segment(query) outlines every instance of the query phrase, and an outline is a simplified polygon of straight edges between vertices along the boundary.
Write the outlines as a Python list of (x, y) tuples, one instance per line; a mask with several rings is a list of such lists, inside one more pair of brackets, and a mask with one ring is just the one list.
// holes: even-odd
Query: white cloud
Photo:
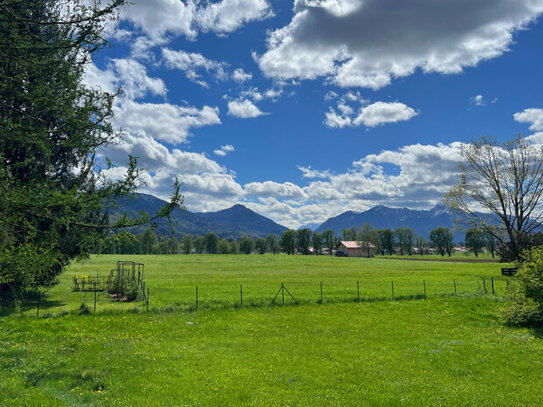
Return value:
[(530, 123), (529, 129), (535, 131), (539, 131), (543, 130), (543, 109), (537, 108), (530, 108), (520, 112), (514, 114), (514, 120), (518, 122), (525, 123)]
[(197, 30), (193, 27), (194, 17), (196, 10), (196, 4), (192, 1), (183, 2), (178, 0), (136, 0), (126, 6), (123, 10), (120, 16), (121, 20), (127, 20), (133, 23), (151, 38), (160, 38), (169, 33), (176, 35), (184, 35), (189, 38), (195, 38), (197, 34)]
[(270, 197), (293, 198), (306, 198), (306, 195), (301, 187), (295, 184), (289, 182), (283, 183), (279, 183), (272, 181), (267, 181), (263, 182), (254, 182), (245, 184), (244, 188), (247, 194), (262, 197)]
[(543, 12), (543, 0), (483, 0), (461, 1), (455, 0), (404, 2), (393, 0), (368, 1), (360, 0), (294, 0), (294, 16), (288, 25), (269, 33), (267, 51), (257, 59), (261, 69), (266, 76), (280, 80), (299, 79), (315, 79), (321, 76), (342, 87), (358, 86), (376, 89), (388, 85), (394, 77), (404, 77), (412, 74), (419, 68), (426, 72), (436, 72), (446, 74), (459, 73), (466, 67), (476, 66), (480, 61), (497, 57), (508, 51), (515, 31), (523, 28)]
[(413, 109), (402, 103), (396, 102), (390, 103), (380, 102), (376, 102), (361, 109), (360, 113), (353, 121), (353, 125), (357, 126), (361, 123), (368, 127), (373, 127), (387, 123), (396, 123), (396, 122), (409, 120), (418, 114)]
[(124, 100), (121, 104), (117, 105), (114, 109), (116, 125), (131, 132), (136, 132), (141, 131), (155, 139), (164, 141), (173, 144), (184, 143), (189, 135), (190, 128), (200, 127), (209, 125), (220, 124), (219, 111), (218, 107), (214, 107), (205, 106), (201, 109), (193, 107), (183, 107), (167, 103), (158, 104), (148, 103), (138, 103), (131, 100)]
[(216, 80), (226, 80), (228, 75), (225, 70), (226, 66), (225, 63), (216, 61), (209, 59), (198, 53), (190, 53), (182, 50), (176, 51), (167, 48), (163, 48), (162, 53), (164, 64), (171, 69), (177, 69), (184, 72), (187, 78), (208, 88), (208, 85), (205, 81), (201, 80), (201, 75), (197, 72), (202, 69), (209, 73), (212, 73)]
[(255, 105), (250, 100), (246, 99), (240, 100), (235, 100), (228, 102), (228, 115), (240, 118), (254, 118), (263, 115), (268, 114), (263, 112)]
[(220, 156), (225, 156), (229, 153), (235, 151), (235, 149), (232, 145), (228, 144), (220, 147), (220, 149), (218, 149), (214, 150), (214, 154)]
[(386, 103), (388, 102), (377, 102), (360, 108), (356, 114), (353, 108), (344, 102), (339, 102), (337, 106), (339, 113), (331, 107), (325, 114), (325, 119), (324, 123), (329, 127), (334, 128), (339, 128), (357, 126), (362, 124), (367, 127), (374, 127), (383, 124), (409, 120), (419, 114), (414, 109), (402, 103), (396, 102)]
[(106, 92), (114, 93), (118, 87), (122, 89), (126, 95), (131, 99), (143, 97), (148, 93), (165, 97), (168, 89), (162, 79), (158, 78), (152, 78), (147, 75), (147, 68), (135, 60), (129, 59), (112, 59), (106, 70), (102, 71), (92, 63), (88, 64), (86, 68), (84, 80), (87, 85), (93, 88), (98, 88)]
[(117, 75), (117, 79), (124, 90), (129, 97), (134, 98), (143, 97), (148, 91), (155, 95), (166, 96), (167, 89), (162, 79), (158, 78), (150, 78), (147, 74), (145, 66), (132, 59), (113, 59), (114, 70)]
[(238, 82), (244, 82), (252, 79), (252, 74), (250, 73), (246, 73), (242, 68), (238, 68), (233, 72), (232, 77), (233, 79)]
[(472, 98), (471, 97), (471, 102), (476, 106), (484, 106), (486, 105), (486, 101), (484, 99), (483, 95), (479, 95), (481, 94), (477, 95)]
[(270, 4), (265, 0), (223, 0), (216, 3), (210, 3), (205, 7), (199, 8), (196, 16), (197, 22), (201, 30), (205, 32), (210, 31), (218, 33), (230, 33), (236, 30), (246, 23), (255, 20), (261, 20), (274, 16)]
[(304, 178), (328, 178), (332, 177), (330, 171), (326, 170), (323, 171), (314, 169), (310, 166), (306, 167), (300, 166), (296, 167), (302, 172)]
[(163, 43), (167, 37), (183, 35), (189, 39), (195, 39), (199, 31), (212, 32), (222, 35), (233, 32), (249, 22), (257, 20), (262, 20), (274, 16), (271, 7), (267, 0), (224, 0), (212, 3), (207, 1), (193, 0), (184, 1), (176, 0), (133, 0), (121, 11), (120, 20), (130, 21), (138, 28), (153, 42)]

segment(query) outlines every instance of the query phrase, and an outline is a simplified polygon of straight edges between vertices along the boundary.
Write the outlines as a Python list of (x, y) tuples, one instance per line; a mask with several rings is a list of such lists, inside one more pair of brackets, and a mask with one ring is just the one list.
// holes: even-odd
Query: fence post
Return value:
[(149, 298), (150, 300), (149, 288), (147, 288), (147, 313), (149, 310)]
[(494, 281), (493, 277), (491, 277), (492, 293), (492, 295), (495, 295), (494, 282)]
[(96, 313), (97, 296), (97, 291), (95, 288), (94, 293), (94, 313)]
[(240, 284), (240, 306), (244, 305), (243, 304), (243, 295), (242, 284)]
[(320, 285), (320, 302), (322, 305), (323, 299), (323, 284), (321, 280)]
[(453, 279), (454, 289), (455, 297), (457, 294), (457, 290), (456, 283), (455, 279)]
[(485, 295), (487, 294), (486, 281), (484, 277), (483, 280), (483, 285), (484, 293)]
[(392, 288), (392, 301), (396, 300), (395, 299), (394, 292), (394, 283), (392, 280), (392, 286), (391, 284)]
[(423, 280), (424, 297), (425, 301), (427, 299), (427, 295), (426, 290), (425, 280)]
[(507, 291), (509, 284), (509, 280), (506, 280), (506, 286), (504, 295), (508, 294), (507, 293)]
[(357, 281), (357, 302), (360, 302), (360, 294), (359, 285), (359, 281)]
[(196, 286), (196, 309), (198, 309), (198, 286)]
[(282, 297), (282, 304), (283, 306), (285, 302), (284, 297), (284, 284), (283, 282), (281, 287)]

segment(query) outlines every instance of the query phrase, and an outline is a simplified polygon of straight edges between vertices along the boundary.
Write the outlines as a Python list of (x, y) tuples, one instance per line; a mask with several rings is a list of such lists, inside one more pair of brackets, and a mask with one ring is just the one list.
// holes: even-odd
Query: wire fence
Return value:
[(139, 312), (179, 310), (189, 312), (205, 309), (219, 309), (251, 307), (268, 307), (299, 304), (359, 303), (365, 302), (422, 300), (450, 296), (492, 296), (502, 299), (507, 293), (510, 283), (509, 279), (489, 277), (491, 278), (469, 279), (465, 278), (445, 280), (425, 279), (402, 279), (386, 281), (305, 281), (267, 282), (258, 285), (252, 284), (226, 285), (209, 283), (191, 285), (186, 283), (181, 287), (157, 286), (154, 295), (148, 286), (144, 297), (132, 302), (116, 301), (105, 292), (87, 290), (79, 296), (80, 302), (72, 294), (63, 300), (62, 295), (45, 295), (36, 293), (19, 301), (5, 301), (0, 304), (0, 315), (4, 316), (17, 313), (38, 316), (54, 316), (77, 313), (82, 314), (92, 314), (110, 312)]

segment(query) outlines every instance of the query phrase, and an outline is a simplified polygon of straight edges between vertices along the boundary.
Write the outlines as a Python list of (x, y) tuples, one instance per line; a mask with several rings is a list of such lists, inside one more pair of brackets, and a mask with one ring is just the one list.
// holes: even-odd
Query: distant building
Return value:
[(371, 257), (375, 256), (375, 246), (369, 242), (347, 241), (340, 241), (336, 247), (336, 256), (351, 257)]

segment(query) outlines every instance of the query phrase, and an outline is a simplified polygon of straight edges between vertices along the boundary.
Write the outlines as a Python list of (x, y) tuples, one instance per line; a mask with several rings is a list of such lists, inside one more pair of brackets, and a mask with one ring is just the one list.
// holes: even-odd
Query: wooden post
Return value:
[(392, 287), (392, 301), (396, 300), (395, 299), (394, 292), (394, 285), (393, 280), (391, 285)]
[(323, 299), (323, 285), (321, 280), (320, 285), (320, 302), (322, 305)]
[(198, 286), (196, 286), (196, 309), (198, 309)]
[(150, 296), (149, 292), (149, 288), (147, 288), (147, 313), (149, 310), (149, 300)]
[(38, 289), (37, 305), (37, 317), (39, 317), (40, 303), (40, 298), (41, 294), (39, 290)]
[(359, 281), (357, 281), (357, 302), (360, 302), (360, 294), (359, 285)]
[(507, 294), (507, 290), (509, 285), (509, 280), (506, 280), (506, 286), (504, 295)]
[(494, 281), (493, 277), (491, 277), (492, 293), (492, 295), (495, 295)]
[(242, 284), (240, 284), (240, 306), (244, 305), (243, 304), (243, 295)]
[(487, 293), (486, 282), (485, 278), (483, 278), (483, 282), (484, 294), (486, 295)]
[(285, 302), (284, 301), (284, 284), (283, 282), (281, 287), (282, 295), (282, 304), (283, 306)]
[(425, 301), (427, 299), (427, 295), (426, 290), (425, 280), (423, 280), (424, 297)]
[(455, 295), (457, 295), (457, 290), (455, 278), (454, 280), (453, 278), (454, 290)]
[(96, 313), (96, 309), (97, 297), (97, 291), (95, 288), (94, 293), (94, 313)]

